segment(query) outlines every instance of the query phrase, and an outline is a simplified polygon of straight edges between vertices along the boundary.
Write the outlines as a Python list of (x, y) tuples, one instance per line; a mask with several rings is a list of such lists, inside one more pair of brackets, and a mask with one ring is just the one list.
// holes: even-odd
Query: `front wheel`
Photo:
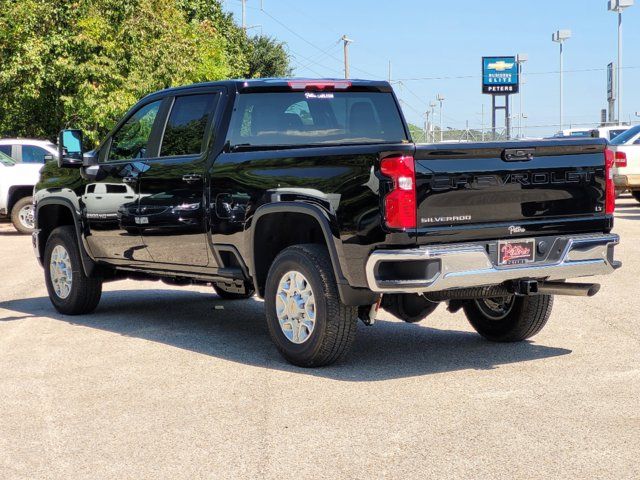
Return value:
[(304, 244), (286, 248), (275, 259), (268, 273), (265, 292), (265, 305), (267, 322), (270, 335), (281, 354), (291, 363), (304, 367), (317, 367), (331, 364), (341, 359), (346, 355), (354, 340), (357, 326), (358, 315), (357, 308), (343, 304), (340, 299), (330, 257), (325, 247), (313, 244)]
[(542, 295), (526, 297), (519, 297), (512, 295), (507, 297), (477, 299), (468, 301), (464, 306), (464, 311), (470, 323), (477, 332), (488, 340), (499, 342), (515, 342), (525, 340), (539, 333), (545, 325), (551, 313), (553, 302), (553, 295)]
[(29, 234), (34, 231), (35, 225), (34, 212), (32, 196), (22, 198), (16, 202), (11, 211), (11, 219), (14, 226), (19, 233), (25, 234)]
[(91, 313), (97, 306), (100, 300), (102, 288), (102, 280), (98, 278), (87, 277), (82, 267), (79, 248), (74, 228), (70, 226), (63, 226), (55, 229), (47, 239), (44, 258), (45, 280), (50, 300), (54, 307), (61, 313), (71, 315)]

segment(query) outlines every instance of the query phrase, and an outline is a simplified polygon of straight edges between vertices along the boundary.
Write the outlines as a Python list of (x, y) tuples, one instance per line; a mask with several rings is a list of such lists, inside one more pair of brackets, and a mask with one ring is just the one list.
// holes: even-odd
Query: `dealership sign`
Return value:
[(519, 78), (518, 65), (515, 56), (505, 56), (501, 57), (482, 57), (482, 92), (486, 94), (501, 95), (506, 95), (518, 93), (519, 85)]

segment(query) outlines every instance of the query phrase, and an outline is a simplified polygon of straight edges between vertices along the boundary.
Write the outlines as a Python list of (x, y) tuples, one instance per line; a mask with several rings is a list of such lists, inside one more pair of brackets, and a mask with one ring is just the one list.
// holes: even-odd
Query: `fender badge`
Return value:
[(525, 228), (520, 226), (516, 226), (512, 225), (513, 226), (509, 226), (508, 228), (510, 235), (512, 235), (516, 233), (523, 233), (527, 230)]

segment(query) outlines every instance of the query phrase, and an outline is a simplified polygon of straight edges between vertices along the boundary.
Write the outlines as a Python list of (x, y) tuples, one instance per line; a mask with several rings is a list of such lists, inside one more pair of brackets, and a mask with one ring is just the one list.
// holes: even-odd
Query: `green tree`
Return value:
[(247, 77), (253, 78), (260, 77), (280, 77), (291, 76), (292, 72), (289, 61), (289, 57), (284, 44), (270, 37), (263, 35), (259, 35), (250, 39), (250, 47), (248, 58), (248, 64)]
[[(0, 133), (7, 136), (55, 137), (58, 130), (67, 125), (83, 128), (90, 142), (94, 143), (142, 96), (156, 90), (176, 85), (234, 77), (281, 75), (288, 71), (288, 59), (282, 45), (268, 38), (266, 42), (250, 39), (216, 0), (5, 0), (0, 11)], [(260, 48), (260, 56), (253, 55)]]

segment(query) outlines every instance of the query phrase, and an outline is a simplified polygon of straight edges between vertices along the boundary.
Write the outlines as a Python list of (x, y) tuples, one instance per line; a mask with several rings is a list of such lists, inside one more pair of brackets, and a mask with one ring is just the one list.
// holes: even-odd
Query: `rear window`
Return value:
[(242, 146), (297, 146), (319, 144), (396, 143), (408, 141), (396, 103), (390, 93), (366, 92), (302, 92), (272, 93), (249, 93), (239, 95), (227, 139), (231, 147)]

